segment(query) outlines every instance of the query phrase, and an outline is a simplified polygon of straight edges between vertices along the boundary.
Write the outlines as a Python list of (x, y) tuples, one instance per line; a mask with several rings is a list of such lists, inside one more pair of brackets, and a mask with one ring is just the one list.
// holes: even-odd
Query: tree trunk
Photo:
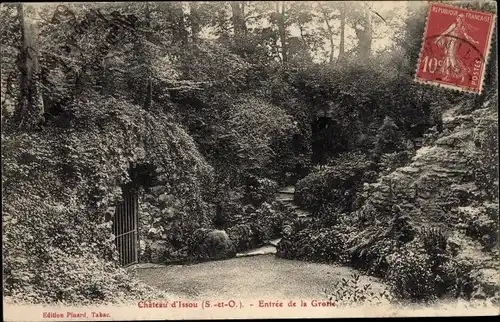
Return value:
[(189, 32), (190, 31), (186, 30), (186, 26), (184, 16), (184, 12), (182, 7), (182, 3), (172, 2), (172, 6), (171, 9), (176, 16), (176, 20), (177, 25), (175, 29), (174, 30), (174, 40), (177, 42), (181, 43), (183, 45), (187, 44), (189, 36)]
[[(149, 111), (152, 107), (152, 83), (151, 66), (151, 62), (148, 55), (146, 54), (147, 73), (146, 88), (144, 104), (144, 109)], [(146, 2), (146, 20), (147, 28), (150, 29), (150, 13), (149, 4), (150, 3)], [(149, 37), (149, 32), (148, 35)]]
[(287, 52), (286, 39), (285, 18), (285, 5), (284, 1), (282, 2), (281, 11), (281, 13), (279, 9), (280, 9), (279, 1), (277, 1), (276, 4), (276, 11), (278, 19), (277, 20), (278, 27), (281, 45), (282, 59), (283, 63), (287, 62)]
[(197, 42), (198, 36), (201, 30), (200, 25), (200, 20), (198, 8), (199, 4), (196, 2), (190, 2), (189, 5), (190, 10), (191, 30), (191, 35), (193, 42)]
[(232, 1), (234, 2), (230, 2), (231, 7), (232, 11), (232, 21), (234, 29), (234, 33), (235, 37), (239, 37), (245, 34), (246, 34), (246, 24), (243, 11), (244, 9), (244, 3), (236, 2)]
[(19, 104), (14, 113), (14, 120), (19, 127), (30, 129), (37, 125), (41, 121), (44, 112), (43, 101), (37, 85), (37, 78), (40, 72), (40, 68), (38, 58), (38, 47), (36, 39), (37, 35), (36, 25), (24, 16), (23, 3), (17, 5), (22, 41), (22, 46), (20, 50), (17, 63), (20, 71), (20, 93)]
[(344, 59), (345, 55), (345, 25), (346, 17), (345, 8), (341, 6), (340, 11), (340, 39), (339, 50), (338, 61), (340, 61)]
[(358, 40), (358, 53), (360, 60), (364, 60), (369, 58), (371, 54), (371, 50), (373, 35), (373, 31), (371, 22), (369, 17), (366, 17), (363, 22), (363, 29), (355, 29)]
[[(329, 63), (333, 63), (334, 55), (334, 48), (333, 31), (331, 26), (329, 22), (329, 18), (326, 12), (327, 11), (323, 11), (323, 14), (325, 22), (327, 27), (330, 45), (331, 47), (330, 52)], [(342, 41), (341, 39), (341, 43), (342, 45)]]

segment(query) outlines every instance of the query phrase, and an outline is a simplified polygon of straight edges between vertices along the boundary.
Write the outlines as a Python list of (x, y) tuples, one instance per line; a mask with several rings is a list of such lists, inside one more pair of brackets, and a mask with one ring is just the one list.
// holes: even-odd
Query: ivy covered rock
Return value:
[(217, 260), (231, 258), (235, 256), (236, 254), (235, 248), (232, 241), (227, 233), (222, 230), (215, 230), (202, 228), (195, 231), (192, 236), (189, 243), (189, 251), (191, 259), (196, 261), (201, 260)]
[[(129, 286), (129, 280), (115, 278), (117, 256), (112, 233), (112, 210), (122, 198), (121, 185), (136, 181), (145, 191), (149, 185), (158, 187), (140, 198), (150, 204), (143, 211), (148, 214), (140, 221), (140, 231), (143, 238), (162, 239), (164, 234), (177, 251), (186, 247), (186, 237), (200, 227), (210, 227), (213, 215), (203, 197), (203, 192), (211, 177), (212, 170), (199, 153), (189, 135), (166, 116), (153, 115), (137, 106), (112, 98), (92, 94), (67, 106), (61, 120), (36, 132), (2, 133), (2, 184), (4, 244), (4, 284), (6, 297), (30, 293), (29, 301), (63, 300), (67, 301), (80, 300), (75, 293), (67, 293), (65, 289), (76, 287), (76, 283), (91, 284), (94, 276), (103, 277), (98, 283), (93, 283), (99, 296), (95, 297), (96, 301), (108, 301), (117, 295), (105, 290), (116, 286), (123, 289), (126, 294), (140, 296), (140, 292)], [(71, 271), (76, 269), (67, 263), (64, 258), (74, 258), (74, 265), (82, 265), (88, 274), (77, 273), (72, 279), (59, 274), (54, 274), (54, 269)], [(159, 205), (159, 195), (172, 195), (178, 204)], [(98, 256), (91, 264), (79, 259), (91, 255)], [(147, 234), (152, 227), (157, 231), (152, 236)], [(173, 207), (173, 214), (169, 211), (162, 211), (166, 207)], [(146, 167), (148, 175), (138, 175)], [(142, 247), (148, 247), (153, 243), (145, 242)], [(54, 295), (46, 295), (49, 289)]]

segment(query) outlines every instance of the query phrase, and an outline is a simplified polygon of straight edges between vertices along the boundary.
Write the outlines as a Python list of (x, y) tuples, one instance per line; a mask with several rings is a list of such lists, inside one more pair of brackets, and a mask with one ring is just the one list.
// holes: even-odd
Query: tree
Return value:
[(371, 53), (371, 49), (373, 36), (372, 13), (368, 10), (364, 2), (357, 3), (351, 3), (350, 7), (348, 23), (354, 30), (358, 39), (357, 53), (360, 60), (364, 61), (370, 57)]
[(199, 6), (198, 2), (191, 2), (189, 3), (189, 7), (190, 13), (189, 18), (191, 29), (191, 38), (195, 43), (198, 39), (199, 34), (201, 30), (200, 19)]
[(246, 34), (247, 30), (245, 18), (245, 1), (231, 1), (230, 4), (232, 11), (232, 18), (231, 18), (233, 26), (234, 34), (234, 36), (238, 38)]
[(283, 63), (286, 63), (288, 60), (287, 45), (286, 30), (285, 21), (286, 23), (285, 12), (285, 1), (275, 1), (275, 8), (274, 19), (276, 24), (278, 28), (279, 36), (281, 47), (281, 58)]
[(20, 2), (17, 6), (18, 23), (20, 24), (22, 46), (19, 51), (18, 62), (18, 66), (20, 73), (20, 87), (19, 104), (14, 114), (14, 121), (17, 126), (30, 129), (36, 126), (42, 119), (44, 111), (43, 102), (38, 84), (38, 78), (40, 73), (39, 54), (39, 49), (37, 39), (37, 28), (35, 23), (25, 16), (24, 5)]
[[(339, 41), (337, 61), (340, 62), (344, 59), (345, 55), (345, 25), (346, 19), (346, 3), (342, 2), (323, 1), (318, 3), (318, 9), (320, 13), (320, 20), (325, 24), (327, 28), (324, 32), (329, 41), (330, 45), (330, 49), (329, 62), (333, 64), (334, 58), (334, 53), (335, 45), (333, 36), (340, 34), (340, 41)], [(339, 31), (334, 30), (332, 24), (334, 20), (339, 20), (340, 24)]]

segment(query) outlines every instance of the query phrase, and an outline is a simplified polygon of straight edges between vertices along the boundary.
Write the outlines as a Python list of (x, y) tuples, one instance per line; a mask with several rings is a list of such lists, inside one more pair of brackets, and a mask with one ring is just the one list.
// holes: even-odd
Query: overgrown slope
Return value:
[[(324, 207), (319, 209), (311, 224), (297, 225), (295, 232), (283, 240), (278, 246), (278, 255), (287, 258), (295, 258), (317, 261), (333, 261), (356, 267), (369, 273), (384, 278), (396, 296), (406, 300), (429, 300), (444, 296), (484, 298), (498, 296), (498, 250), (497, 246), (498, 224), (498, 145), (497, 132), (498, 126), (496, 105), (488, 102), (480, 109), (470, 111), (471, 101), (464, 101), (462, 106), (457, 106), (445, 112), (443, 116), (444, 129), (440, 134), (432, 130), (426, 134), (423, 145), (415, 154), (408, 163), (389, 172), (383, 171), (375, 181), (365, 180), (354, 204), (354, 211), (337, 207)], [(343, 167), (340, 158), (337, 167)], [(319, 170), (317, 176), (326, 175)]]
[[(2, 135), (2, 156), (3, 166), (2, 187), (4, 279), (5, 295), (30, 302), (49, 301), (66, 301), (80, 303), (120, 300), (143, 294), (146, 290), (135, 283), (113, 261), (117, 255), (114, 247), (111, 224), (114, 207), (121, 197), (121, 185), (131, 181), (129, 169), (144, 163), (152, 165), (159, 188), (152, 193), (157, 196), (164, 194), (173, 196), (180, 204), (175, 214), (167, 219), (176, 222), (183, 221), (177, 234), (188, 235), (196, 229), (211, 224), (211, 213), (202, 198), (203, 185), (210, 179), (211, 169), (198, 152), (192, 140), (181, 128), (164, 116), (153, 115), (136, 106), (118, 100), (95, 96), (85, 101), (77, 101), (66, 109), (51, 125), (34, 132), (14, 132)], [(165, 218), (159, 218), (166, 225), (169, 221)]]
[(491, 296), (497, 291), (498, 271), (498, 249), (497, 245), (498, 227), (498, 177), (494, 177), (498, 170), (498, 159), (492, 158), (497, 147), (498, 112), (494, 103), (488, 102), (483, 108), (470, 113), (462, 114), (459, 107), (446, 111), (443, 118), (444, 132), (427, 135), (423, 147), (419, 149), (409, 164), (381, 177), (376, 183), (366, 184), (363, 192), (365, 201), (358, 213), (363, 213), (370, 209), (381, 215), (379, 220), (384, 220), (384, 214), (388, 219), (392, 214), (392, 205), (397, 204), (410, 219), (412, 226), (421, 231), (438, 227), (449, 239), (449, 245), (456, 248), (457, 258), (469, 264), (486, 289), (476, 290), (479, 297), (483, 291)]

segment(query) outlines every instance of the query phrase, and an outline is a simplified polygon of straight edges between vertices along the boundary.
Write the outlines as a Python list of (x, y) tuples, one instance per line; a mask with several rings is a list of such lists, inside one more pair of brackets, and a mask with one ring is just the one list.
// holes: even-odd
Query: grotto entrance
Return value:
[(333, 157), (347, 150), (347, 140), (341, 135), (342, 131), (340, 124), (330, 117), (326, 116), (319, 116), (311, 123), (312, 137), (312, 163), (314, 164), (325, 165), (330, 157)]
[(129, 170), (130, 182), (122, 186), (122, 199), (115, 209), (115, 214), (113, 217), (112, 231), (115, 236), (115, 244), (119, 254), (119, 261), (120, 265), (125, 267), (135, 264), (139, 262), (139, 215), (139, 192), (140, 188), (147, 188), (153, 184), (155, 180), (155, 174), (154, 167), (149, 164), (139, 164), (141, 165), (131, 166)]

